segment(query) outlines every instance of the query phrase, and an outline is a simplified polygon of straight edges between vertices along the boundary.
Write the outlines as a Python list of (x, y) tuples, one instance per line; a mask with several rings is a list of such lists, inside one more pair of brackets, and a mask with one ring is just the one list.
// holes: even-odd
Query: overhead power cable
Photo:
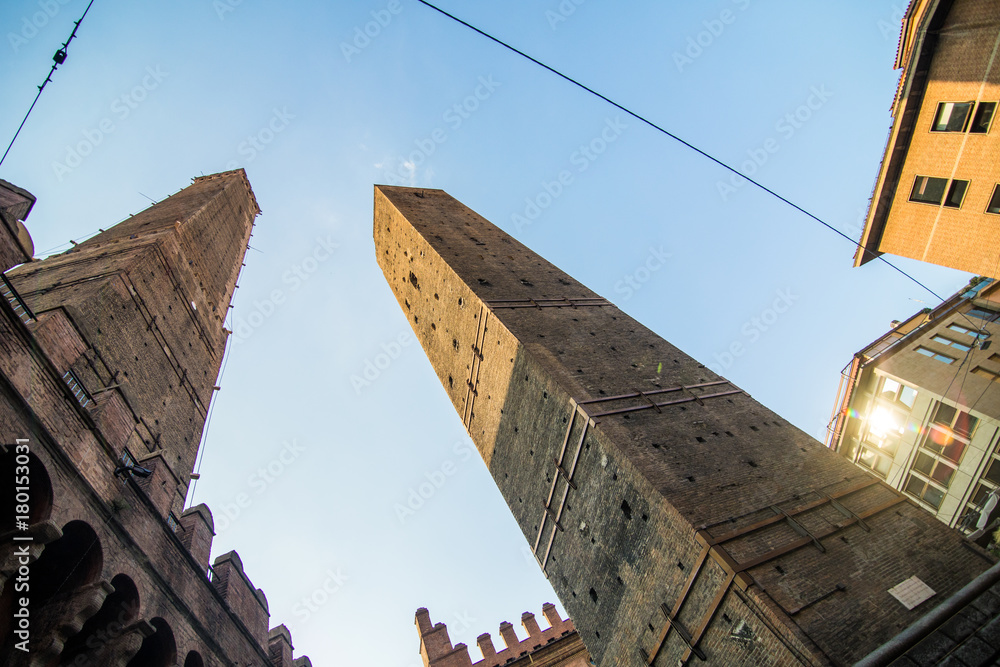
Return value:
[[(597, 97), (639, 121), (671, 138), (735, 175), (740, 177), (827, 228), (867, 253), (871, 253), (857, 241), (835, 227), (756, 180), (742, 173), (728, 164), (664, 128), (573, 78), (546, 64), (509, 44), (434, 5), (426, 0), (416, 0), (428, 7), (530, 61), (572, 84)], [(876, 258), (915, 283), (939, 300), (944, 301), (942, 297), (916, 278), (879, 255)]]
[(7, 156), (20, 132), (35, 106), (42, 92), (51, 79), (58, 66), (64, 63), (67, 57), (67, 50), (70, 43), (75, 37), (78, 29), (93, 4), (94, 0), (90, 0), (82, 16), (74, 24), (74, 28), (67, 41), (63, 43), (62, 47), (53, 55), (53, 64), (46, 78), (38, 88), (38, 92), (28, 111), (19, 126), (5, 152), (0, 159), (0, 166)]

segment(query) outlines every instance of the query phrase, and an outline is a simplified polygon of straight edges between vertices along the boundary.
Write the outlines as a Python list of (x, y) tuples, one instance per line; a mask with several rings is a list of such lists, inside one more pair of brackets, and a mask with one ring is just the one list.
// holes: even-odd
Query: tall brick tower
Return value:
[[(269, 609), (263, 592), (253, 586), (236, 551), (209, 561), (214, 530), (211, 512), (204, 504), (184, 510), (186, 493), (228, 334), (223, 325), (256, 216), (260, 211), (244, 171), (239, 170), (194, 179), (191, 186), (60, 255), (23, 264), (0, 276), (0, 487), (6, 496), (0, 506), (0, 665), (184, 665), (237, 665), (308, 666), (308, 658), (292, 659), (291, 633), (281, 624), (269, 631)], [(0, 269), (31, 258), (31, 242), (22, 223), (35, 199), (28, 193), (0, 180)]]
[(442, 191), (376, 186), (374, 235), (378, 264), (531, 547), (598, 665), (678, 665), (697, 657), (712, 664), (846, 665), (868, 654), (989, 567), (994, 560), (898, 493), (838, 456), (482, 218)]

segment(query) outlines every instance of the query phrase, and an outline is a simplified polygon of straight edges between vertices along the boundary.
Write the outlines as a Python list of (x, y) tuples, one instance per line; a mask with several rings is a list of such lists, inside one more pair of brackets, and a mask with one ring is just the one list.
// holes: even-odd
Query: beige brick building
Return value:
[(886, 481), (949, 525), (971, 533), (991, 491), (1000, 494), (1000, 351), (995, 344), (1000, 334), (1000, 283), (984, 278), (963, 289), (932, 310), (918, 312), (857, 353), (845, 370), (831, 424), (828, 446)]
[(893, 122), (855, 259), (855, 267), (866, 263), (885, 252), (992, 277), (1000, 276), (1000, 125), (995, 121), (1000, 101), (1000, 0), (912, 0), (905, 15), (895, 66), (903, 71), (891, 110)]

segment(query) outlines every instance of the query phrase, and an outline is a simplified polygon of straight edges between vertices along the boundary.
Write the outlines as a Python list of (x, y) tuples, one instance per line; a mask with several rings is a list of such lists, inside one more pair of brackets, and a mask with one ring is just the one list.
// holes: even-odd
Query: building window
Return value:
[(975, 102), (970, 101), (968, 102), (943, 102), (939, 103), (936, 116), (932, 127), (932, 131), (939, 132), (964, 132), (965, 130), (969, 114)]
[(952, 347), (960, 351), (965, 352), (971, 349), (971, 346), (963, 344), (941, 335), (936, 335), (931, 338), (932, 341), (940, 344)]
[(888, 475), (901, 438), (905, 431), (905, 425), (909, 417), (909, 412), (916, 399), (917, 393), (913, 388), (889, 378), (880, 377), (878, 390), (866, 423), (866, 428), (862, 439), (858, 463), (884, 478)]
[(956, 323), (948, 325), (948, 329), (952, 331), (970, 336), (976, 336), (978, 332), (963, 326)]
[(981, 308), (974, 308), (967, 311), (966, 315), (971, 319), (979, 319), (983, 324), (992, 322), (1000, 317), (1000, 313)]
[(947, 179), (918, 175), (915, 180), (910, 197), (910, 201), (934, 204), (941, 204), (945, 191), (947, 183)]
[[(971, 133), (988, 133), (997, 102), (981, 102), (977, 105), (972, 101), (966, 102), (940, 102), (930, 131), (937, 132), (963, 132), (967, 130)], [(975, 112), (971, 114), (972, 120), (969, 124), (970, 115), (975, 105)]]
[(1000, 214), (1000, 184), (996, 185), (987, 208), (987, 213)]
[(947, 196), (943, 204), (945, 207), (960, 208), (970, 181), (956, 179), (951, 181)]
[(974, 374), (985, 378), (994, 382), (1000, 382), (1000, 374), (992, 370), (980, 366), (976, 366), (970, 371)]
[(907, 479), (904, 489), (904, 492), (922, 501), (935, 509), (939, 508), (946, 492), (935, 485), (916, 475), (911, 474)]
[(886, 377), (883, 381), (879, 396), (880, 398), (904, 405), (908, 408), (912, 408), (914, 402), (917, 395), (916, 389)]
[(970, 133), (988, 133), (996, 106), (997, 102), (980, 102), (973, 117), (972, 123), (970, 129)]
[(934, 351), (924, 347), (917, 347), (915, 351), (918, 353), (942, 362), (948, 364), (955, 363), (956, 359), (946, 355), (935, 352)]

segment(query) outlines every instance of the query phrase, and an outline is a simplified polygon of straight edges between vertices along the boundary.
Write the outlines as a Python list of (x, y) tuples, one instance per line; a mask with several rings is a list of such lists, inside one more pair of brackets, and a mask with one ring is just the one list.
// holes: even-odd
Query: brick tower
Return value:
[(392, 290), (536, 556), (598, 665), (678, 665), (697, 657), (714, 664), (848, 664), (866, 655), (989, 567), (994, 560), (891, 489), (826, 448), (445, 193), (440, 191), (376, 186), (374, 232), (377, 259)]
[[(0, 664), (102, 666), (241, 664), (292, 667), (291, 636), (283, 625), (270, 631), (267, 598), (250, 580), (236, 551), (208, 563), (214, 532), (212, 514), (205, 505), (184, 509), (186, 493), (228, 335), (223, 325), (259, 207), (243, 170), (196, 178), (191, 186), (60, 255), (23, 264), (0, 276), (0, 430), (0, 487), (8, 491), (17, 474), (20, 497), (0, 504)], [(30, 194), (0, 180), (0, 256), (3, 270), (31, 258), (30, 240), (21, 222), (35, 200)]]

